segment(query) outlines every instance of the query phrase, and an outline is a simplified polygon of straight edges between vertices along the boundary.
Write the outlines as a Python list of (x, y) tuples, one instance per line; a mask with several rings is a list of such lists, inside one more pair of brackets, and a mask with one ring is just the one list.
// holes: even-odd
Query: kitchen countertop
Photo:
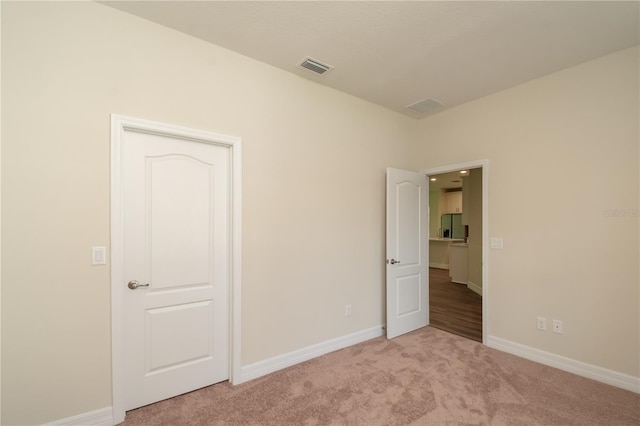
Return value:
[(464, 239), (458, 239), (446, 238), (434, 237), (430, 237), (429, 240), (430, 241), (448, 242), (451, 243), (464, 243)]
[(468, 243), (461, 242), (463, 243), (459, 243), (451, 244), (452, 248), (453, 246), (458, 247), (466, 247), (464, 248), (468, 247)]

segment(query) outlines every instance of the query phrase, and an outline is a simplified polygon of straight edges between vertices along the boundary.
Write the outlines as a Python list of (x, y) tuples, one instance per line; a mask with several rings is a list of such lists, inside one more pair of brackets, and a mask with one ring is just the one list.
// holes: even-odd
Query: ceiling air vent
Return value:
[(333, 66), (323, 63), (317, 60), (310, 57), (306, 57), (299, 65), (301, 67), (321, 75), (333, 68)]
[(427, 98), (407, 106), (405, 108), (417, 113), (422, 114), (435, 110), (444, 106), (442, 102), (432, 98)]

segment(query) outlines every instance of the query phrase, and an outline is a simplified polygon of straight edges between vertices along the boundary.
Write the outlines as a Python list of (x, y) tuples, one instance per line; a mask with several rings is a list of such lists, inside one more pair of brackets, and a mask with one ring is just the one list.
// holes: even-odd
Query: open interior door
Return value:
[(427, 325), (429, 316), (428, 309), (428, 191), (427, 176), (419, 173), (389, 168), (387, 172), (386, 233), (386, 314), (387, 338), (392, 338)]

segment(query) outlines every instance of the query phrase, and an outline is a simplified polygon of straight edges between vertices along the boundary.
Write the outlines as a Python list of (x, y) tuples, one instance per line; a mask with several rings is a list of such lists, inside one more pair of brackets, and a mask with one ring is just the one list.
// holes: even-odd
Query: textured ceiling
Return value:
[[(640, 43), (640, 2), (589, 1), (503, 2), (409, 1), (280, 1), (138, 1), (110, 2), (105, 4), (191, 35), (407, 115), (420, 118), (527, 81)], [(295, 66), (307, 55), (335, 66), (321, 77)], [(445, 104), (421, 114), (407, 110), (406, 106), (426, 98), (433, 98)]]
[(451, 189), (456, 188), (462, 188), (462, 177), (465, 176), (458, 171), (455, 172), (451, 172), (434, 175), (429, 175), (430, 179), (434, 177), (438, 180), (434, 181), (429, 181), (429, 190)]

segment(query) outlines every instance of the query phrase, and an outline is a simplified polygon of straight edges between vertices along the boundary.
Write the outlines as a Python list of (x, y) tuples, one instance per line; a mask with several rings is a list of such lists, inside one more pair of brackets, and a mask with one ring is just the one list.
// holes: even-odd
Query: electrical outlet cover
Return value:
[(537, 317), (537, 329), (542, 330), (540, 331), (545, 331), (547, 330), (546, 319), (543, 317)]
[(555, 333), (562, 334), (563, 332), (563, 325), (562, 321), (558, 320), (553, 320), (553, 332)]

